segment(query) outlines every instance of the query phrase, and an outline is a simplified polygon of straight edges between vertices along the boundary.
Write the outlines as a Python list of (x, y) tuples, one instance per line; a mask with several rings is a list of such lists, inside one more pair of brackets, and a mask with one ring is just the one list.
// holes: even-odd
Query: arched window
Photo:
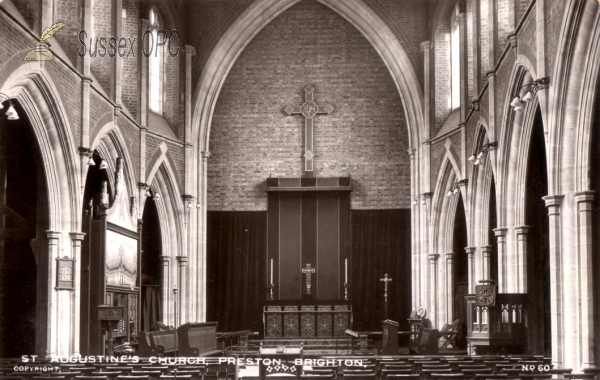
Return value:
[(163, 92), (164, 62), (164, 58), (163, 49), (157, 47), (158, 38), (164, 39), (165, 38), (164, 34), (158, 34), (158, 30), (161, 29), (162, 21), (156, 8), (154, 6), (150, 11), (149, 17), (150, 25), (150, 29), (152, 33), (152, 37), (150, 41), (154, 45), (147, 50), (151, 51), (149, 58), (149, 102), (150, 110), (158, 114), (162, 114)]
[(450, 47), (451, 87), (451, 97), (450, 101), (451, 109), (454, 110), (460, 106), (460, 88), (461, 84), (460, 75), (460, 34), (458, 17), (459, 13), (459, 8), (457, 3), (452, 13), (450, 23), (451, 28), (450, 33)]

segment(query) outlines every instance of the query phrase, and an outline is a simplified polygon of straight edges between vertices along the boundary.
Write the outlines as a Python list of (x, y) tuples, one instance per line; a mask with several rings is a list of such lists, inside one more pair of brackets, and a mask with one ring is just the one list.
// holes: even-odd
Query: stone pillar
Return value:
[[(422, 304), (420, 296), (421, 296), (419, 276), (420, 271), (419, 240), (419, 205), (418, 201), (414, 212), (411, 212), (411, 273), (412, 305), (411, 310), (415, 310)], [(417, 172), (415, 156), (415, 150), (411, 149), (408, 150), (411, 174), (411, 179), (417, 178)], [(415, 200), (418, 195), (418, 190), (417, 186), (411, 186), (411, 199)]]
[(474, 294), (475, 292), (476, 279), (475, 278), (475, 257), (476, 247), (464, 247), (467, 254), (468, 264), (468, 290), (469, 294)]
[(439, 254), (430, 254), (428, 255), (430, 271), (429, 286), (429, 294), (430, 298), (429, 303), (429, 318), (433, 326), (437, 326), (438, 322), (438, 307), (437, 296), (438, 282), (437, 261), (439, 257)]
[(511, 280), (515, 282), (516, 288), (514, 292), (519, 293), (527, 293), (527, 255), (528, 251), (527, 240), (527, 235), (529, 230), (529, 226), (518, 226), (513, 228), (516, 234), (517, 246), (514, 265), (515, 266), (512, 271), (517, 276)]
[(73, 340), (73, 344), (70, 350), (70, 355), (80, 355), (80, 339), (81, 291), (81, 248), (85, 233), (79, 232), (73, 232), (69, 234), (72, 240), (72, 256), (75, 261), (75, 266), (73, 276), (74, 276), (73, 307), (71, 313), (72, 328), (71, 333), (74, 338)]
[(550, 195), (543, 198), (548, 209), (549, 221), (550, 269), (551, 315), (552, 324), (551, 329), (552, 353), (552, 359), (553, 363), (556, 368), (562, 368), (564, 361), (564, 341), (563, 343), (564, 329), (563, 290), (563, 279), (561, 270), (562, 266), (561, 219), (561, 207), (564, 197), (563, 195)]
[(188, 281), (188, 256), (177, 256), (178, 266), (178, 278), (179, 286), (177, 287), (179, 290), (179, 294), (178, 299), (175, 300), (177, 304), (178, 309), (176, 313), (179, 317), (179, 325), (187, 322), (187, 314), (186, 312), (189, 306), (186, 301), (182, 306), (181, 298), (188, 294), (188, 288), (189, 290)]
[(197, 264), (198, 270), (197, 284), (198, 284), (196, 303), (197, 316), (199, 321), (205, 321), (206, 315), (206, 267), (207, 263), (206, 252), (207, 241), (206, 230), (207, 216), (206, 212), (207, 208), (207, 171), (208, 159), (211, 155), (209, 151), (201, 152), (202, 158), (200, 192), (198, 196), (203, 201), (201, 202), (202, 208), (199, 214), (198, 228), (199, 232), (198, 241), (200, 242), (200, 246), (198, 250), (198, 260)]
[(455, 265), (456, 253), (445, 253), (446, 261), (446, 323), (452, 323), (454, 319), (453, 310), (454, 312), (454, 303), (455, 271)]
[(58, 292), (55, 288), (55, 283), (57, 267), (56, 259), (59, 257), (59, 242), (61, 233), (57, 231), (52, 231), (48, 230), (46, 233), (48, 247), (47, 258), (48, 256), (47, 267), (47, 281), (46, 288), (47, 316), (46, 337), (47, 341), (46, 348), (46, 358), (51, 358), (52, 355), (58, 355), (58, 339), (59, 335), (58, 326)]
[(161, 294), (163, 309), (161, 319), (165, 325), (173, 325), (174, 323), (171, 304), (171, 296), (170, 298), (171, 290), (171, 279), (170, 266), (171, 256), (165, 255), (160, 255), (161, 267)]
[(491, 278), (491, 267), (492, 263), (491, 261), (491, 257), (493, 246), (489, 245), (488, 246), (484, 246), (480, 247), (482, 254), (482, 272), (483, 280), (490, 280)]
[(582, 191), (574, 194), (577, 204), (577, 222), (578, 260), (579, 266), (578, 271), (579, 275), (580, 313), (581, 320), (580, 325), (580, 331), (583, 369), (596, 368), (595, 351), (594, 339), (596, 338), (594, 328), (594, 292), (598, 289), (594, 289), (593, 274), (593, 249), (592, 238), (593, 204), (595, 191)]
[(507, 228), (495, 228), (493, 230), (495, 235), (497, 239), (498, 255), (498, 293), (506, 293), (507, 285), (507, 261), (506, 238)]

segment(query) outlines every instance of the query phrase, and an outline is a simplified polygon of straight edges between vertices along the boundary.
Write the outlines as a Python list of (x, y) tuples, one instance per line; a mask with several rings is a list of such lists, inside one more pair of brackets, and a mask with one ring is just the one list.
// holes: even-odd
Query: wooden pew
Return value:
[(217, 334), (216, 332), (217, 322), (208, 322), (204, 323), (187, 323), (177, 328), (179, 356), (193, 357), (204, 356), (218, 355), (222, 354), (222, 350), (217, 348)]
[(153, 347), (157, 349), (159, 353), (158, 356), (171, 355), (177, 355), (178, 347), (178, 338), (175, 330), (168, 330), (164, 331), (157, 331), (149, 332), (150, 337), (150, 341)]

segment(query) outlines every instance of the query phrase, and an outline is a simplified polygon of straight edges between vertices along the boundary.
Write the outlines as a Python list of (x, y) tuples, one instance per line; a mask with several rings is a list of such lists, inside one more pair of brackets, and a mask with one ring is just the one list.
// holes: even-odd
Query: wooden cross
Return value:
[(384, 294), (384, 301), (385, 299), (384, 308), (384, 319), (387, 319), (388, 299), (388, 282), (392, 282), (392, 278), (389, 278), (386, 272), (383, 279), (382, 277), (380, 280), (380, 281), (384, 282), (385, 287)]
[(305, 117), (305, 150), (304, 154), (305, 160), (305, 172), (312, 172), (313, 170), (314, 146), (313, 148), (313, 117), (318, 114), (330, 114), (335, 108), (330, 104), (317, 105), (313, 100), (313, 93), (315, 89), (309, 84), (304, 88), (305, 94), (305, 102), (300, 106), (287, 105), (283, 110), (289, 115), (295, 115), (300, 114)]
[(312, 273), (315, 273), (316, 269), (312, 267), (310, 263), (306, 263), (306, 268), (302, 268), (301, 271), (306, 274), (306, 280), (307, 294), (311, 294), (311, 277)]

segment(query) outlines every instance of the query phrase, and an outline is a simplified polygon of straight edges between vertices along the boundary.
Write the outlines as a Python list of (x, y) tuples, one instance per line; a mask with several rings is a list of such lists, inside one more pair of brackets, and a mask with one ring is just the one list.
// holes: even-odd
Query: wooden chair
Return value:
[(430, 379), (435, 380), (454, 379), (463, 379), (463, 377), (462, 373), (433, 373), (430, 375)]
[[(108, 380), (108, 377), (106, 376), (87, 376), (81, 375), (83, 376), (75, 376), (75, 379), (78, 380)], [(132, 380), (138, 380), (136, 379), (129, 379)], [(144, 379), (138, 379), (140, 380), (144, 380)], [(148, 380), (146, 378), (145, 380)]]
[(386, 379), (390, 376), (388, 375), (397, 374), (410, 374), (412, 373), (412, 369), (408, 368), (409, 369), (392, 369), (384, 368), (380, 373), (381, 380), (382, 379)]
[(301, 374), (299, 378), (302, 379), (333, 379), (331, 380), (335, 379), (335, 378), (333, 374)]
[(420, 379), (420, 375), (418, 374), (390, 374), (388, 377), (388, 379), (413, 379), (415, 380)]
[(342, 379), (353, 379), (370, 380), (374, 380), (376, 375), (376, 374), (372, 372), (370, 373), (348, 373), (344, 372), (343, 375)]
[(540, 373), (528, 374), (524, 373), (520, 375), (520, 379), (548, 379), (552, 378), (552, 374), (548, 373)]

